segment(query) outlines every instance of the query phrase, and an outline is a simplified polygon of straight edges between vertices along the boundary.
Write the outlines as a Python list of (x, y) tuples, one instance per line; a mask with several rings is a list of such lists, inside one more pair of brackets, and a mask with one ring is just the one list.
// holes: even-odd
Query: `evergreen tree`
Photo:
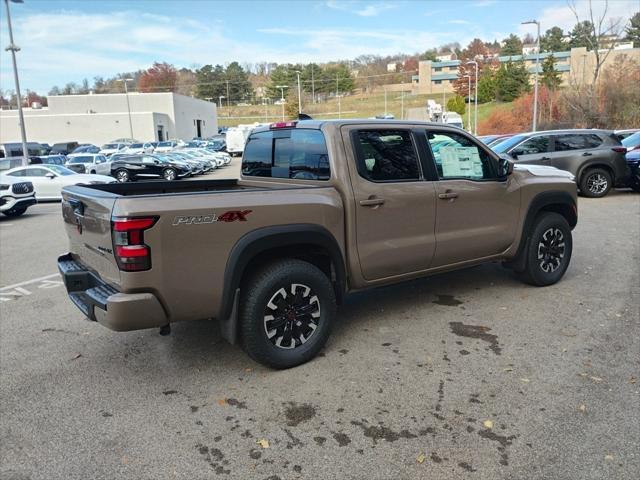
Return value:
[[(247, 97), (250, 97), (252, 91), (252, 87), (248, 75), (238, 62), (232, 62), (227, 67), (224, 76), (225, 95), (226, 97), (228, 92), (228, 101), (231, 103), (236, 103), (247, 100)], [(227, 87), (227, 81), (228, 83), (228, 90)]]
[(585, 47), (589, 50), (592, 50), (594, 45), (596, 45), (595, 31), (593, 23), (587, 20), (585, 20), (576, 24), (570, 34), (570, 38), (569, 47), (572, 48)]
[(455, 112), (463, 116), (466, 110), (465, 100), (461, 95), (456, 95), (448, 100), (446, 105), (447, 111), (451, 112)]
[(561, 76), (559, 71), (555, 70), (555, 60), (552, 54), (545, 58), (542, 64), (542, 70), (541, 83), (546, 86), (550, 90), (555, 90), (559, 87), (562, 82)]
[(504, 45), (502, 46), (500, 54), (504, 56), (522, 55), (522, 42), (520, 38), (514, 34), (511, 34), (509, 37), (503, 40)]
[(626, 34), (626, 41), (633, 41), (633, 48), (640, 48), (640, 12), (637, 12), (631, 17), (629, 25), (625, 28)]
[(495, 80), (496, 84), (496, 99), (500, 101), (510, 102), (525, 92), (529, 90), (529, 75), (523, 62), (515, 62), (509, 61), (502, 64), (496, 74)]
[(493, 72), (487, 72), (480, 76), (478, 83), (478, 103), (485, 103), (494, 100), (496, 96), (496, 84), (495, 77)]
[(546, 52), (557, 52), (564, 51), (568, 49), (568, 45), (563, 41), (564, 33), (562, 29), (558, 27), (553, 27), (550, 29), (546, 30), (545, 34), (541, 37), (540, 42), (540, 47), (541, 51)]
[(226, 92), (225, 73), (224, 68), (220, 65), (213, 66), (209, 64), (204, 66), (196, 71), (196, 81), (197, 85), (196, 90), (196, 97), (203, 99), (210, 98), (217, 103), (220, 96), (226, 96)]

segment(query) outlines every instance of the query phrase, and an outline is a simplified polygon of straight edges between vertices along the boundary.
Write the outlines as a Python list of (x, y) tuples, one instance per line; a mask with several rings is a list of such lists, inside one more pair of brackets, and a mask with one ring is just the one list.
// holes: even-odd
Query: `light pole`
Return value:
[(466, 65), (474, 64), (475, 68), (475, 85), (474, 106), (474, 135), (477, 135), (477, 124), (478, 90), (478, 62), (474, 60), (475, 61), (468, 61)]
[(282, 119), (284, 122), (285, 118), (285, 106), (284, 89), (289, 87), (286, 85), (279, 85), (275, 87), (281, 90), (281, 95), (282, 115)]
[(226, 98), (226, 97), (221, 95), (221, 97), (220, 95), (218, 99), (219, 101), (218, 106), (221, 110), (221, 105), (222, 99)]
[[(24, 117), (22, 107), (22, 100), (20, 90), (18, 73), (16, 59), (16, 52), (21, 49), (15, 45), (13, 38), (11, 21), (10, 16), (9, 0), (5, 0), (9, 37), (9, 44), (5, 49), (6, 51), (10, 51), (12, 54), (13, 69), (18, 107), (19, 123), (21, 132), (22, 150), (23, 154), (22, 159), (22, 165), (24, 166), (28, 164), (28, 158), (29, 154), (28, 150)], [(15, 3), (23, 3), (23, 0), (10, 0)]]
[(385, 112), (384, 114), (386, 117), (387, 113), (387, 90), (386, 85), (382, 88), (384, 88), (384, 108)]
[(229, 109), (230, 103), (228, 102), (230, 102), (229, 85), (229, 80), (226, 80), (226, 84), (227, 90), (226, 88), (227, 94), (226, 98), (227, 100), (227, 106)]
[(124, 85), (126, 100), (128, 113), (128, 117), (130, 130), (130, 138), (133, 139), (133, 132), (132, 121), (130, 105), (129, 101), (128, 92), (127, 82), (132, 81), (134, 80), (131, 78), (124, 78), (123, 79), (119, 79), (115, 80), (118, 82), (122, 82)]
[[(469, 103), (469, 107), (470, 107), (471, 103), (470, 101), (471, 85), (471, 76), (469, 75), (464, 75), (463, 78), (467, 78), (468, 80), (468, 85)], [(469, 132), (471, 132), (471, 128), (470, 111), (472, 109), (468, 108), (467, 111), (467, 127)]]
[(301, 72), (300, 71), (296, 71), (297, 78), (298, 96), (298, 112), (299, 114), (302, 113), (301, 100), (301, 89), (300, 76)]
[(529, 24), (535, 24), (537, 27), (536, 50), (536, 60), (534, 76), (534, 99), (533, 110), (532, 131), (535, 132), (537, 127), (537, 118), (538, 96), (538, 76), (539, 62), (540, 40), (540, 22), (536, 20), (526, 21), (521, 23), (524, 25)]

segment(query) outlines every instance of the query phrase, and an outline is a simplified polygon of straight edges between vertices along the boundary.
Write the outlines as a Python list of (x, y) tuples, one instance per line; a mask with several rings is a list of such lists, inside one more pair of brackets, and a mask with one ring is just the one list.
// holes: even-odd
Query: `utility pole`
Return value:
[(404, 90), (402, 90), (401, 93), (401, 118), (403, 121), (404, 117)]
[(130, 105), (128, 94), (128, 89), (127, 82), (132, 81), (134, 80), (131, 78), (124, 78), (123, 79), (119, 79), (115, 80), (118, 82), (122, 82), (124, 85), (126, 100), (128, 113), (128, 117), (130, 130), (130, 138), (133, 139), (133, 132), (132, 121)]
[(384, 108), (385, 112), (384, 114), (386, 117), (387, 113), (387, 89), (386, 85), (383, 86), (384, 90)]
[[(17, 98), (19, 121), (21, 133), (22, 149), (23, 154), (22, 159), (22, 165), (24, 166), (28, 165), (28, 160), (29, 154), (27, 146), (27, 141), (24, 117), (22, 106), (22, 100), (20, 90), (16, 58), (16, 52), (21, 50), (19, 47), (15, 45), (12, 32), (12, 26), (10, 16), (9, 0), (5, 0), (9, 37), (9, 44), (5, 49), (6, 51), (10, 51), (12, 55), (13, 71)], [(10, 0), (15, 3), (23, 3), (22, 0)]]
[(279, 85), (275, 87), (281, 90), (281, 95), (282, 115), (282, 121), (286, 120), (285, 119), (285, 106), (284, 89), (289, 87), (286, 85)]
[(229, 80), (226, 80), (226, 87), (227, 96), (226, 94), (227, 104), (228, 109), (230, 105), (229, 85)]
[(299, 114), (302, 113), (301, 98), (301, 89), (300, 76), (301, 72), (300, 71), (296, 71), (297, 78), (298, 96), (298, 112)]
[(478, 62), (474, 60), (475, 61), (468, 61), (467, 64), (474, 64), (475, 66), (475, 85), (474, 106), (474, 135), (477, 135), (477, 124), (478, 90)]
[(539, 64), (540, 42), (540, 22), (534, 19), (529, 21), (521, 22), (523, 25), (528, 24), (535, 24), (537, 27), (536, 50), (536, 59), (534, 77), (534, 95), (533, 112), (532, 127), (532, 131), (535, 132), (537, 128), (537, 120), (538, 98), (538, 76)]

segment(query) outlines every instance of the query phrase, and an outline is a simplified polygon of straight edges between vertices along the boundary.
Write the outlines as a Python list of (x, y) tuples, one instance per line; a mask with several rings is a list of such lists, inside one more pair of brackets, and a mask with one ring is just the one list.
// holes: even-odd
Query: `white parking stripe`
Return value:
[(12, 285), (1, 287), (0, 288), (0, 292), (7, 290), (12, 290), (22, 286), (27, 285), (34, 283), (36, 283), (59, 276), (59, 273), (55, 273), (49, 275), (29, 280), (18, 283)]

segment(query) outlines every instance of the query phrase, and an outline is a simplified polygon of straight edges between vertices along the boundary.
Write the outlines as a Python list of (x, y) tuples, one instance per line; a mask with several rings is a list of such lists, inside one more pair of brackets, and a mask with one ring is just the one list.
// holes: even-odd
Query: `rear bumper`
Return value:
[(169, 321), (162, 306), (156, 297), (150, 293), (121, 293), (117, 289), (106, 283), (97, 275), (88, 270), (83, 264), (73, 259), (72, 254), (68, 253), (58, 257), (58, 268), (62, 276), (70, 299), (85, 315), (90, 320), (95, 321), (112, 330), (119, 331), (126, 331), (166, 326)]

